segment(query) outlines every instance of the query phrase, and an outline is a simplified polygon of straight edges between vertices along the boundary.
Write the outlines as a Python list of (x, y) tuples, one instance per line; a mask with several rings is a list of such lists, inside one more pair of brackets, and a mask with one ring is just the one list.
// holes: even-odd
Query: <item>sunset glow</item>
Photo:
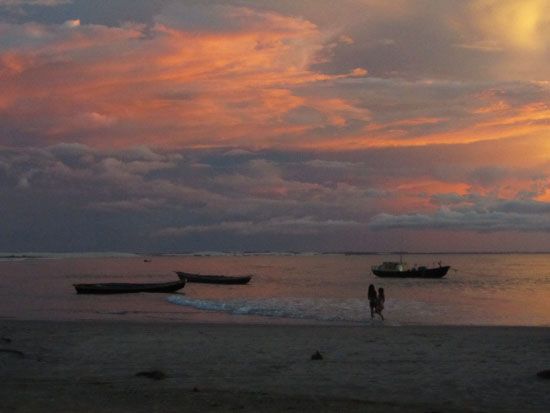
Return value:
[[(92, 12), (83, 0), (40, 2), (19, 1), (0, 2), (0, 152), (1, 210), (6, 219), (6, 237), (0, 244), (4, 250), (128, 249), (133, 250), (251, 249), (399, 250), (399, 231), (430, 231), (412, 250), (500, 249), (550, 250), (550, 133), (550, 0), (399, 1), (386, 5), (379, 1), (345, 0), (336, 10), (330, 1), (179, 2), (164, 0), (148, 5), (120, 0), (133, 10), (126, 16), (120, 7)], [(516, 243), (499, 245), (499, 233), (511, 230)], [(75, 241), (76, 231), (91, 234)]]

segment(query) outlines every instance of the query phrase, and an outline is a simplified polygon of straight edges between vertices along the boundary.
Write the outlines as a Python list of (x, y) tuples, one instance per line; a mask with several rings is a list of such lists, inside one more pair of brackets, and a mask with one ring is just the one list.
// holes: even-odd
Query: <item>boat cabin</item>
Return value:
[(400, 262), (383, 262), (382, 264), (376, 267), (378, 270), (389, 271), (404, 271), (405, 269), (404, 263)]

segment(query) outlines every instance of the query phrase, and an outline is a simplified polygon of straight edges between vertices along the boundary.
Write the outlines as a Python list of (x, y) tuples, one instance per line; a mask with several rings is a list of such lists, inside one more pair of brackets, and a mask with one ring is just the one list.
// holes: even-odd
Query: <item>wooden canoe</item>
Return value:
[(211, 275), (206, 275), (189, 273), (180, 271), (176, 271), (177, 275), (183, 280), (184, 279), (189, 282), (200, 283), (223, 284), (246, 284), (250, 281), (252, 277), (251, 275), (237, 276)]
[(185, 280), (180, 280), (178, 281), (159, 283), (107, 283), (85, 284), (73, 284), (78, 294), (110, 294), (133, 293), (145, 292), (154, 293), (168, 293), (176, 291), (184, 287), (185, 285)]

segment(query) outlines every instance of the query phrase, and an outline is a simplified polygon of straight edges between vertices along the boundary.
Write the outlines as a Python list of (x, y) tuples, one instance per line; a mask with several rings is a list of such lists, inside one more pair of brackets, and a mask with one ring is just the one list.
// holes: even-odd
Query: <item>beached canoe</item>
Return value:
[(109, 294), (132, 293), (146, 292), (153, 293), (168, 293), (176, 291), (184, 287), (186, 282), (183, 279), (178, 281), (159, 283), (107, 283), (85, 284), (73, 284), (78, 294)]
[(206, 275), (189, 273), (180, 271), (176, 271), (177, 275), (183, 280), (187, 280), (188, 282), (201, 283), (224, 284), (246, 284), (250, 281), (252, 277), (251, 275), (237, 276), (211, 275)]

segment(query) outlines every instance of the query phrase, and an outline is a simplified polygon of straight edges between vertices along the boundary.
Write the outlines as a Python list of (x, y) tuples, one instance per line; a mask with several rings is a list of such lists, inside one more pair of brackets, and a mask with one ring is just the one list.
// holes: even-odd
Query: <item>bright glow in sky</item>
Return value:
[(174, 251), (204, 249), (353, 250), (550, 250), (550, 0), (401, 0), (387, 3), (369, 0), (343, 0), (337, 9), (330, 0), (224, 1), (117, 0), (113, 2), (0, 0), (0, 211), (5, 218), (0, 250), (111, 250)]

